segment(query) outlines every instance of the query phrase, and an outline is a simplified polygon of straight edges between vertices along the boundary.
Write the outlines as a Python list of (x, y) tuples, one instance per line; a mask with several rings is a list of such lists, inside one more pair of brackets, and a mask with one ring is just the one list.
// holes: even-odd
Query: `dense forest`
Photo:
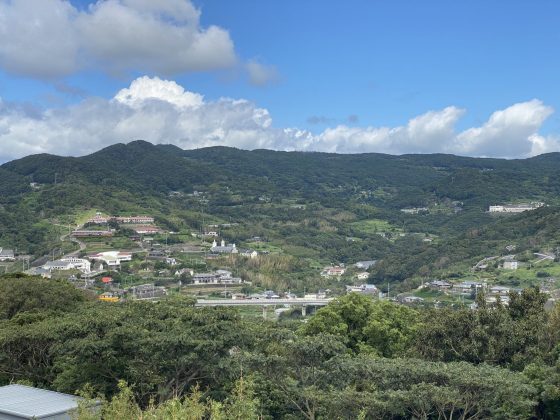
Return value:
[[(411, 308), (354, 294), (339, 298), (316, 313), (306, 324), (298, 321), (268, 322), (243, 319), (236, 310), (220, 308), (194, 308), (192, 300), (179, 298), (153, 302), (103, 303), (64, 282), (21, 276), (5, 276), (0, 281), (0, 383), (17, 382), (86, 396), (77, 418), (86, 419), (186, 418), (191, 419), (300, 419), (340, 418), (385, 419), (416, 418), (506, 419), (553, 418), (560, 416), (560, 374), (558, 356), (560, 337), (560, 310), (544, 311), (545, 295), (533, 288), (510, 296), (510, 305), (486, 308), (483, 297), (479, 299), (479, 310), (432, 310)], [(102, 411), (90, 411), (88, 400), (103, 402)]]

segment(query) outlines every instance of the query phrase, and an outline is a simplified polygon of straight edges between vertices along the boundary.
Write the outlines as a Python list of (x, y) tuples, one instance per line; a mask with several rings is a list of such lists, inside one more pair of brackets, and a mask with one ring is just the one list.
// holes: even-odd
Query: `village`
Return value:
[[(469, 272), (460, 277), (425, 279), (414, 289), (408, 292), (392, 291), (390, 285), (371, 284), (370, 271), (377, 260), (357, 261), (351, 264), (337, 263), (316, 268), (317, 279), (322, 279), (322, 287), (294, 291), (280, 287), (272, 288), (253, 283), (244, 268), (251, 261), (262, 261), (281, 252), (261, 237), (252, 237), (242, 243), (246, 246), (226, 241), (228, 229), (239, 228), (237, 222), (205, 224), (199, 232), (174, 232), (159, 224), (153, 215), (109, 215), (96, 211), (73, 227), (69, 225), (62, 239), (75, 249), (57, 255), (53, 254), (31, 262), (29, 256), (20, 256), (12, 249), (0, 248), (0, 267), (7, 271), (11, 265), (20, 264), (26, 274), (67, 280), (76, 286), (96, 293), (99, 300), (109, 302), (143, 299), (157, 300), (176, 294), (191, 296), (198, 300), (215, 299), (226, 301), (269, 301), (293, 299), (326, 300), (348, 293), (358, 293), (377, 299), (386, 299), (409, 306), (468, 306), (475, 309), (478, 295), (482, 295), (488, 305), (508, 304), (510, 293), (518, 293), (525, 287), (537, 285), (555, 300), (560, 276), (556, 254), (550, 251), (535, 252), (529, 259), (527, 255), (516, 256), (516, 245), (507, 246), (503, 255), (485, 257), (472, 266)], [(375, 220), (358, 226), (384, 238), (405, 234), (385, 222)], [(489, 213), (516, 213), (542, 207), (543, 203), (532, 202), (527, 204), (489, 206)], [(409, 208), (401, 211), (413, 215), (423, 214), (428, 208)], [(205, 194), (196, 192), (190, 195), (197, 200), (204, 200)], [(423, 235), (423, 242), (430, 242), (437, 238)], [(453, 202), (449, 204), (460, 210), (461, 203)]]

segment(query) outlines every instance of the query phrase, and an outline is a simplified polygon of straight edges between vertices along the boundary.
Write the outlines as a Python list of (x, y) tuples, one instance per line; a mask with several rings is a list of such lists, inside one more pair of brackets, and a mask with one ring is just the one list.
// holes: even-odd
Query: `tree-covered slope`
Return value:
[[(84, 157), (62, 157), (50, 155), (33, 155), (0, 166), (0, 246), (19, 249), (38, 255), (49, 250), (58, 236), (50, 228), (53, 220), (91, 208), (111, 214), (136, 213), (154, 214), (170, 226), (201, 231), (205, 219), (235, 222), (240, 226), (229, 231), (226, 239), (242, 242), (253, 236), (264, 236), (293, 256), (318, 259), (323, 262), (351, 262), (357, 259), (385, 259), (379, 268), (398, 264), (405, 278), (437, 264), (438, 259), (429, 255), (443, 253), (452, 261), (462, 258), (474, 258), (489, 249), (491, 241), (472, 242), (465, 232), (474, 232), (488, 225), (488, 236), (505, 237), (497, 230), (504, 226), (539, 224), (525, 213), (513, 219), (496, 220), (486, 213), (487, 205), (511, 202), (543, 201), (551, 205), (560, 204), (560, 154), (554, 153), (523, 160), (481, 159), (438, 154), (395, 156), (371, 153), (351, 155), (261, 150), (247, 151), (224, 147), (214, 147), (186, 151), (172, 145), (154, 145), (140, 140), (126, 144), (116, 144)], [(437, 247), (411, 234), (438, 235)], [(429, 210), (420, 214), (404, 214), (400, 208), (425, 207)], [(204, 192), (204, 200), (185, 196), (195, 190)], [(402, 280), (402, 275), (392, 275), (388, 269), (379, 274)], [(181, 199), (168, 196), (171, 191), (185, 192)], [(529, 237), (530, 233), (518, 229), (519, 234)], [(39, 183), (38, 188), (30, 188), (30, 182)]]

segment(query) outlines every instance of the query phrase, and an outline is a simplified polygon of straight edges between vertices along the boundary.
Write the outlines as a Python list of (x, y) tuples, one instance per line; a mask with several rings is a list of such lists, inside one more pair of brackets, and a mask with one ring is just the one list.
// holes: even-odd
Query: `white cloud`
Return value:
[(155, 78), (141, 77), (132, 82), (130, 86), (119, 91), (113, 99), (90, 98), (69, 107), (40, 111), (0, 101), (0, 161), (42, 152), (76, 156), (89, 153), (114, 143), (142, 139), (155, 143), (171, 143), (186, 149), (218, 145), (225, 145), (247, 149), (264, 148), (280, 150), (301, 150), (345, 153), (376, 152), (396, 154), (411, 153), (453, 153), (472, 156), (523, 157), (551, 151), (560, 151), (560, 137), (539, 135), (539, 129), (553, 110), (536, 99), (516, 104), (492, 114), (487, 122), (480, 127), (470, 128), (458, 134), (454, 127), (465, 111), (459, 108), (451, 106), (438, 111), (431, 111), (410, 120), (405, 125), (394, 127), (361, 127), (341, 125), (326, 129), (318, 134), (296, 128), (274, 128), (269, 111), (243, 99), (222, 98), (214, 101), (206, 101), (202, 95), (186, 90), (174, 82)]
[[(515, 104), (503, 110), (494, 112), (489, 119), (483, 126), (469, 129), (459, 134), (452, 145), (451, 150), (461, 154), (475, 154), (485, 156), (493, 156), (516, 157), (529, 155), (533, 153), (533, 147), (538, 130), (544, 122), (553, 112), (552, 108), (545, 105), (539, 100), (534, 99), (530, 101)], [(543, 138), (539, 141), (542, 147), (550, 147), (550, 142)]]
[(274, 82), (278, 80), (278, 73), (275, 67), (262, 64), (255, 60), (249, 60), (246, 65), (247, 75), (248, 73), (250, 84), (257, 86), (264, 86)]
[(182, 87), (173, 81), (162, 80), (156, 77), (152, 79), (146, 76), (143, 76), (133, 81), (129, 88), (122, 89), (116, 94), (114, 99), (119, 102), (126, 104), (133, 108), (141, 108), (144, 103), (149, 100), (157, 100), (170, 103), (181, 108), (185, 107), (198, 108), (203, 104), (203, 96), (199, 94), (187, 91)]
[(46, 78), (69, 74), (77, 70), (79, 46), (76, 29), (74, 23), (79, 12), (67, 2), (59, 0), (24, 0), (12, 1), (0, 0), (0, 66), (12, 73)]
[(41, 78), (54, 78), (69, 75), (85, 67), (97, 66), (106, 71), (115, 72), (137, 71), (170, 74), (226, 68), (235, 65), (237, 61), (233, 43), (227, 31), (216, 26), (201, 28), (199, 20), (200, 13), (189, 0), (100, 0), (82, 12), (63, 0), (20, 0), (16, 1), (0, 0), (0, 67), (15, 74)]

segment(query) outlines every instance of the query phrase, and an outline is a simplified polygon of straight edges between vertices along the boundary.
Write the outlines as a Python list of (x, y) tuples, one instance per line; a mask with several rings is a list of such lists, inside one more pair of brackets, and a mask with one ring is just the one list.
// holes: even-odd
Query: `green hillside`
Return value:
[[(260, 150), (247, 151), (224, 147), (216, 147), (186, 151), (170, 145), (154, 145), (140, 140), (125, 145), (118, 144), (80, 158), (36, 154), (0, 166), (0, 245), (39, 257), (63, 246), (60, 240), (66, 225), (76, 225), (86, 219), (84, 215), (97, 211), (107, 214), (152, 214), (161, 228), (179, 233), (178, 240), (188, 243), (193, 234), (210, 230), (210, 224), (226, 224), (228, 228), (220, 228), (220, 237), (247, 247), (255, 247), (294, 259), (278, 276), (285, 284), (303, 288), (311, 272), (318, 276), (318, 267), (328, 264), (353, 263), (360, 260), (380, 260), (370, 279), (380, 283), (449, 275), (490, 254), (503, 253), (503, 247), (513, 240), (521, 250), (554, 248), (560, 190), (560, 154), (554, 153), (523, 160), (477, 159), (445, 155), (402, 155), (364, 154), (348, 155)], [(513, 216), (493, 217), (486, 212), (490, 204), (544, 201), (549, 207)], [(266, 243), (253, 243), (252, 237), (266, 238)]]

